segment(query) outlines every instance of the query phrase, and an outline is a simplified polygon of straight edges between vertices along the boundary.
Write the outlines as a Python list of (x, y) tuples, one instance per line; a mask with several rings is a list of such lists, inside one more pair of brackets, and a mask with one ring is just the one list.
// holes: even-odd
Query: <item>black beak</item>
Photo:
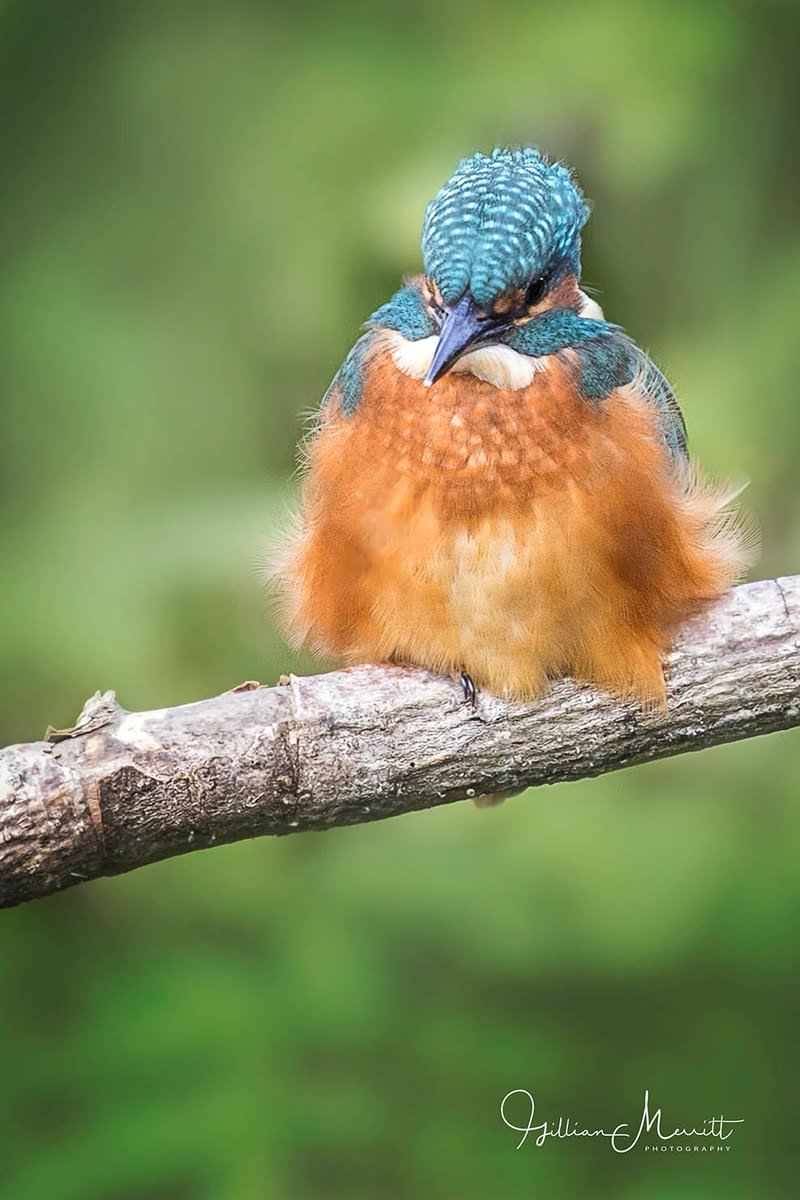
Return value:
[(442, 324), (440, 335), (424, 383), (426, 387), (430, 386), (442, 375), (447, 372), (456, 360), (474, 343), (494, 330), (499, 323), (481, 314), (468, 291), (447, 313)]

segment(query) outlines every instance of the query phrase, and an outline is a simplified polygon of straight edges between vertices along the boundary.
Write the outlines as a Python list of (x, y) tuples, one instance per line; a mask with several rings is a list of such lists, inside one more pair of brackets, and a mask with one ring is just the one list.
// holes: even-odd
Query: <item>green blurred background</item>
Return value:
[[(292, 502), (295, 440), (363, 320), (417, 264), (422, 206), (462, 155), (497, 142), (534, 142), (573, 163), (596, 207), (585, 245), (585, 276), (606, 308), (670, 373), (682, 397), (694, 449), (711, 472), (752, 479), (747, 501), (764, 533), (759, 575), (796, 572), (800, 563), (796, 320), (800, 288), (798, 4), (648, 2), (353, 5), (256, 2), (93, 4), (6, 0), (0, 6), (2, 344), (0, 742), (30, 739), (71, 720), (92, 690), (114, 686), (126, 708), (159, 707), (214, 694), (244, 679), (313, 668), (287, 651), (265, 610), (258, 564)], [(19, 1200), (328, 1200), (542, 1196), (706, 1200), (795, 1196), (800, 1153), (797, 968), (800, 734), (791, 733), (524, 796), (489, 814), (461, 805), (372, 826), (229, 846), (84, 887), (0, 916), (0, 1194)], [(500, 1097), (518, 1086), (534, 1090), (543, 1115), (569, 1113), (595, 1125), (638, 1119), (646, 1086), (678, 1125), (720, 1112), (745, 1119), (728, 1155), (616, 1154), (594, 1141), (523, 1148), (498, 1119)]]

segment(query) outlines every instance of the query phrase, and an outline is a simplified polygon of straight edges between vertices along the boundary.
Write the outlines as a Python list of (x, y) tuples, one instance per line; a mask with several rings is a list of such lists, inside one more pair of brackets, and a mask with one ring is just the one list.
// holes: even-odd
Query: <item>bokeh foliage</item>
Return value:
[[(39, 736), (47, 722), (67, 724), (93, 689), (113, 685), (129, 709), (180, 702), (310, 664), (287, 652), (265, 610), (258, 566), (291, 501), (295, 440), (362, 321), (417, 264), (422, 205), (461, 155), (497, 142), (535, 142), (574, 163), (596, 208), (585, 246), (585, 275), (605, 306), (668, 371), (682, 395), (693, 447), (711, 472), (751, 478), (748, 502), (763, 529), (762, 575), (800, 570), (796, 316), (800, 286), (797, 5), (673, 1), (385, 5), (227, 2), (60, 5), (54, 0), (6, 0), (0, 7), (2, 372), (0, 667), (0, 743)], [(791, 733), (523, 797), (488, 815), (464, 805), (371, 827), (228, 847), (80, 889), (0, 917), (0, 1195), (19, 1200), (214, 1200), (524, 1196), (728, 1200), (795, 1195), (800, 1133), (795, 1113), (800, 739)], [(729, 1155), (616, 1155), (594, 1141), (515, 1150), (496, 1110), (512, 1087), (533, 1089), (543, 1111), (601, 1124), (636, 1118), (647, 1086), (677, 1124), (720, 1112), (746, 1118)]]

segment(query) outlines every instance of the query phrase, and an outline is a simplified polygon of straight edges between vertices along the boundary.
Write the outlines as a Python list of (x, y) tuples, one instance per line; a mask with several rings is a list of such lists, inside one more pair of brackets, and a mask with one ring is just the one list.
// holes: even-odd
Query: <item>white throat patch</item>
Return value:
[[(532, 357), (521, 354), (508, 345), (494, 344), (471, 351), (458, 359), (450, 370), (455, 373), (469, 373), (501, 390), (520, 390), (529, 386), (535, 374), (547, 369), (551, 356)], [(387, 330), (383, 334), (398, 370), (415, 379), (422, 380), (427, 374), (438, 340), (436, 335), (414, 341), (406, 339), (399, 332)], [(603, 319), (602, 308), (584, 293), (580, 293), (582, 302), (580, 317)]]
[(581, 307), (579, 315), (584, 318), (593, 319), (604, 320), (604, 313), (599, 303), (581, 291), (579, 294), (581, 298)]
[[(546, 369), (548, 358), (530, 358), (505, 345), (491, 345), (469, 352), (458, 359), (451, 369), (455, 373), (470, 373), (500, 389), (517, 390), (527, 387), (537, 372)], [(410, 342), (396, 331), (388, 331), (385, 335), (396, 366), (408, 376), (421, 380), (427, 374), (438, 340), (436, 335)]]

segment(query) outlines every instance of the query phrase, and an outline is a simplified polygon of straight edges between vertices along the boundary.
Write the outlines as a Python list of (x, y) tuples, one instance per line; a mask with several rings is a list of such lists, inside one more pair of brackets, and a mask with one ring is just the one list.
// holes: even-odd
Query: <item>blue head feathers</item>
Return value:
[(536, 148), (496, 149), (489, 155), (477, 154), (463, 161), (426, 210), (422, 238), (422, 248), (426, 273), (435, 280), (446, 302), (452, 304), (468, 289), (477, 303), (484, 306), (509, 289), (526, 286), (533, 278), (563, 263), (578, 275), (580, 268), (580, 231), (590, 212), (568, 169), (559, 163), (549, 163)]

